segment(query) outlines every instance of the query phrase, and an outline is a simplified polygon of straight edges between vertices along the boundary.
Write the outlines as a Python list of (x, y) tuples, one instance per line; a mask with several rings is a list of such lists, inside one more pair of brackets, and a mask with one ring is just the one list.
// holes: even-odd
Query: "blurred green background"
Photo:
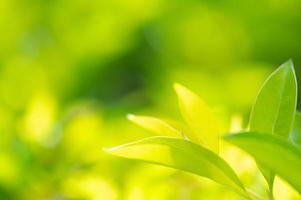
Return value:
[[(289, 58), (294, 59), (297, 74), (301, 74), (301, 11), (301, 2), (297, 0), (280, 1), (276, 0), (244, 1), (198, 0), (61, 0), (0, 0), (0, 199), (102, 199), (106, 200), (175, 199), (240, 199), (234, 193), (205, 179), (170, 169), (118, 158), (106, 154), (102, 151), (103, 147), (116, 145), (152, 135), (150, 133), (131, 124), (125, 119), (126, 113), (133, 113), (180, 119), (176, 97), (172, 89), (172, 83), (177, 82), (184, 84), (205, 99), (215, 109), (224, 132), (246, 127), (250, 108), (260, 86), (267, 75), (274, 69)], [(258, 189), (262, 180), (252, 161), (233, 149), (228, 149), (225, 154), (248, 186)], [(285, 186), (281, 186), (280, 198), (289, 193)]]

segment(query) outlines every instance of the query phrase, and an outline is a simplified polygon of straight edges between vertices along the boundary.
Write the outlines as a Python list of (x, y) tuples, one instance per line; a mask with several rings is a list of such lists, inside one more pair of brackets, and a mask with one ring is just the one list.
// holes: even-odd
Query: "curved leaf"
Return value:
[[(292, 61), (290, 60), (285, 63), (281, 65), (278, 69), (271, 74), (265, 82), (258, 95), (255, 103), (252, 109), (250, 120), (250, 130), (265, 133), (278, 135), (286, 139), (288, 138), (290, 131), (291, 133), (292, 125), (294, 120), (297, 101), (297, 84), (296, 77)], [(273, 187), (274, 177), (274, 173), (261, 167), (259, 162), (257, 160), (260, 169), (267, 181), (271, 191)]]
[(287, 141), (276, 136), (271, 135), (252, 132), (245, 132), (243, 133), (235, 134), (226, 136), (225, 139), (229, 142), (237, 146), (245, 151), (254, 157), (256, 161), (259, 161), (263, 166), (279, 175), (289, 183), (301, 194), (301, 175), (300, 171), (301, 167), (301, 152), (298, 148), (291, 144)]
[(297, 100), (297, 84), (296, 77), (292, 62), (293, 61), (289, 60), (278, 68), (275, 72), (271, 74), (269, 78), (267, 79), (258, 95), (255, 103), (252, 110), (250, 120), (250, 130), (264, 133), (268, 133), (278, 135), (287, 138), (291, 130), (295, 115)]
[(130, 113), (127, 117), (129, 120), (138, 125), (148, 130), (160, 135), (164, 135), (168, 136), (179, 137), (183, 136), (183, 133), (175, 127), (169, 123), (162, 119), (157, 118), (153, 117), (145, 116), (139, 116), (131, 114)]
[(217, 120), (215, 118), (213, 113), (206, 103), (194, 93), (185, 87), (181, 85), (176, 83), (174, 86), (176, 92), (179, 100), (179, 106), (182, 114), (185, 120), (191, 128), (195, 134), (190, 136), (190, 140), (203, 145), (213, 151), (217, 153), (219, 152), (219, 132)]
[(140, 160), (161, 165), (170, 167), (188, 172), (190, 172), (200, 176), (206, 177), (223, 185), (230, 187), (241, 195), (248, 196), (245, 191), (244, 187), (235, 173), (225, 161), (212, 152), (201, 146), (183, 139), (170, 138), (169, 137), (154, 137), (148, 138), (131, 143), (111, 148), (105, 150), (114, 155), (132, 159)]

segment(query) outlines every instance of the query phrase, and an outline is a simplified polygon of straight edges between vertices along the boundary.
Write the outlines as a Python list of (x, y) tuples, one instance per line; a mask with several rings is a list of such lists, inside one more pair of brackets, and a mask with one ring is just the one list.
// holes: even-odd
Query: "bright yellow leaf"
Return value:
[(139, 116), (131, 114), (130, 113), (127, 117), (129, 120), (138, 125), (146, 129), (159, 135), (171, 136), (175, 137), (179, 137), (183, 136), (183, 133), (175, 127), (170, 124), (164, 120), (158, 118), (147, 116)]
[(201, 98), (191, 91), (185, 87), (177, 83), (173, 85), (178, 96), (179, 102), (179, 106), (182, 114), (185, 120), (188, 124), (195, 134), (191, 135), (189, 139), (193, 141), (201, 144), (217, 153), (219, 152), (219, 130), (217, 120), (216, 120), (212, 111), (209, 107)]

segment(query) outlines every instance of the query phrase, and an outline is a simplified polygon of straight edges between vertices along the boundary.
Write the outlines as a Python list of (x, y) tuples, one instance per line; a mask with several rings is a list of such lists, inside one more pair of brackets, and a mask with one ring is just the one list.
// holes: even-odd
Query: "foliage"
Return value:
[[(210, 180), (172, 169), (118, 158), (101, 151), (103, 147), (112, 146), (151, 136), (151, 132), (169, 137), (184, 138), (214, 152), (231, 166), (247, 190), (264, 196), (267, 185), (251, 157), (231, 144), (219, 139), (225, 133), (244, 130), (247, 124), (250, 107), (263, 80), (283, 60), (291, 56), (298, 67), (301, 62), (301, 46), (299, 40), (301, 33), (301, 0), (277, 1), (246, 0), (242, 1), (180, 0), (66, 0), (62, 1), (28, 0), (0, 0), (0, 83), (0, 199), (11, 200), (68, 199), (132, 200), (201, 199), (241, 200), (240, 196), (231, 190)], [(202, 107), (187, 107), (183, 104), (179, 113), (177, 99), (182, 97), (173, 93), (170, 87), (175, 81), (182, 83), (204, 98)], [(276, 176), (274, 183), (275, 199), (291, 199), (295, 193), (291, 187)], [(203, 118), (198, 112), (188, 114), (189, 109), (196, 109), (206, 113), (211, 122), (218, 121), (218, 127), (205, 123), (197, 124), (190, 118), (196, 114)], [(295, 145), (300, 146), (299, 122), (296, 118), (290, 139)], [(128, 113), (138, 114), (128, 117), (137, 124), (150, 123), (146, 130), (138, 129), (123, 117)], [(139, 115), (146, 113), (151, 116), (158, 116), (160, 120)], [(301, 75), (301, 68), (295, 67), (297, 75)], [(188, 115), (182, 120), (181, 112)]]
[[(152, 137), (105, 150), (114, 155), (132, 159), (140, 160), (174, 168), (196, 174), (202, 176), (229, 187), (247, 199), (265, 198), (247, 191), (239, 178), (225, 160), (219, 156), (219, 138), (218, 123), (209, 107), (194, 93), (180, 84), (175, 84), (175, 90), (178, 96), (180, 108), (183, 117), (188, 124), (188, 128), (179, 128), (159, 119), (151, 117), (143, 117), (131, 115), (130, 119), (134, 122), (148, 129), (163, 135), (165, 134), (169, 136)], [(292, 61), (289, 60), (278, 68), (265, 82), (257, 97), (251, 113), (250, 122), (250, 128), (247, 132), (228, 135), (224, 138), (231, 143), (236, 145), (254, 157), (269, 186), (269, 198), (273, 200), (273, 187), (275, 174), (288, 181), (297, 191), (301, 193), (301, 178), (299, 172), (301, 165), (301, 152), (298, 146), (300, 143), (300, 119), (298, 113), (295, 121), (297, 98), (297, 84), (296, 77)]]

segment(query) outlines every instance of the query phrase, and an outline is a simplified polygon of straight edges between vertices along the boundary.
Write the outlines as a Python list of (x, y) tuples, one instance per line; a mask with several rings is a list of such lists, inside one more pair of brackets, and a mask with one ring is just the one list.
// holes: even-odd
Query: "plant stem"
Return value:
[(270, 200), (274, 200), (273, 189), (273, 187), (271, 187), (268, 192), (268, 195)]
[(274, 178), (274, 177), (270, 179), (272, 180), (270, 180), (268, 185), (269, 185), (268, 195), (270, 200), (274, 200), (273, 190), (274, 182)]

